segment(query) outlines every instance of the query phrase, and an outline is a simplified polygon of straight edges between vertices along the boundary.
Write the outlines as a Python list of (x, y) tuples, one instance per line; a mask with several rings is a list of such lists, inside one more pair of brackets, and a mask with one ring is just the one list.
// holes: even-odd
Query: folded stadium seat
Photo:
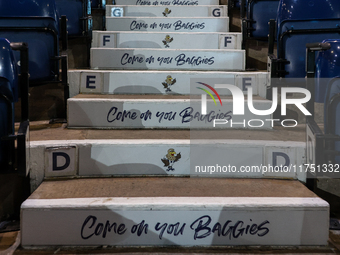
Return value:
[(99, 8), (100, 7), (99, 4), (100, 4), (98, 0), (91, 0), (91, 8)]
[[(324, 126), (325, 134), (328, 135), (340, 136), (340, 76), (334, 78), (328, 83), (325, 100), (324, 109), (325, 109), (324, 114), (325, 121)], [(337, 156), (334, 156), (334, 163), (340, 164), (340, 155), (339, 157), (340, 149), (340, 141), (333, 140), (335, 141), (330, 141), (327, 145), (330, 150), (334, 149), (338, 153)], [(333, 159), (330, 157), (331, 161)]]
[[(331, 135), (340, 136), (340, 40), (328, 39), (323, 41), (322, 41), (320, 45), (328, 45), (318, 52), (315, 57), (315, 102), (324, 103), (324, 131), (326, 135)], [(340, 152), (340, 142), (332, 142), (326, 144), (330, 150), (334, 149), (335, 151)], [(340, 162), (340, 156), (335, 156), (334, 160), (338, 165)]]
[(67, 19), (67, 28), (68, 36), (87, 36), (91, 35), (92, 28), (91, 7), (91, 0), (56, 0), (57, 11), (60, 16), (65, 15)]
[[(66, 50), (67, 45), (66, 26), (66, 17), (62, 17), (60, 24), (63, 24), (59, 27), (59, 18), (56, 9), (55, 0), (14, 0), (8, 1), (4, 0), (0, 0), (0, 37), (6, 38), (12, 42), (24, 42), (28, 44), (29, 52), (29, 85), (32, 86), (54, 83), (61, 83), (64, 88), (64, 116), (59, 117), (66, 118), (66, 103), (69, 93), (67, 79), (67, 57), (64, 53), (60, 55), (59, 51), (59, 28), (62, 31), (62, 50)], [(19, 60), (19, 52), (15, 52), (15, 58)], [(19, 72), (20, 72), (21, 65), (20, 61), (17, 61)], [(62, 72), (59, 72), (60, 65)]]
[(229, 9), (239, 9), (241, 4), (241, 0), (228, 0), (227, 4)]
[[(308, 165), (313, 166), (307, 173), (308, 177), (307, 183), (311, 186), (316, 185), (315, 178), (323, 177), (334, 178), (340, 178), (339, 170), (340, 158), (340, 82), (340, 78), (337, 73), (339, 63), (338, 58), (340, 57), (338, 48), (340, 45), (338, 40), (325, 40), (320, 43), (310, 43), (306, 44), (307, 51), (306, 54), (306, 70), (307, 76), (306, 85), (312, 96), (307, 104), (307, 108), (313, 115), (307, 117), (307, 140), (306, 153), (307, 157), (306, 161)], [(314, 105), (315, 99), (323, 98), (324, 106), (324, 133), (314, 119)], [(325, 70), (329, 68), (332, 70)]]
[(269, 30), (269, 24), (268, 24), (271, 19), (276, 19), (279, 2), (279, 0), (241, 0), (241, 10), (244, 5), (246, 10), (241, 12), (245, 13), (242, 22), (243, 29), (242, 30), (245, 39), (250, 38), (261, 40), (268, 40)]
[[(1, 37), (0, 42), (0, 61), (0, 103), (0, 138), (10, 135), (14, 135), (14, 120), (13, 122), (14, 114), (14, 104), (18, 99), (18, 75), (14, 57), (13, 53), (10, 47), (10, 43)], [(4, 169), (8, 159), (10, 157), (8, 148), (13, 146), (12, 141), (4, 141), (0, 139), (0, 169)]]
[(84, 37), (86, 39), (87, 53), (87, 63), (89, 66), (90, 58), (90, 50), (92, 38), (92, 28), (91, 5), (91, 0), (56, 0), (56, 5), (57, 11), (60, 16), (66, 16), (67, 22), (67, 35), (68, 39)]
[[(56, 80), (59, 72), (58, 64), (55, 58), (59, 56), (59, 35), (59, 23), (54, 0), (37, 0), (33, 1), (25, 0), (10, 0), (12, 1), (0, 0), (0, 37), (6, 38), (10, 41), (17, 42), (26, 42), (29, 46), (29, 54), (30, 80), (32, 85), (35, 82)], [(15, 53), (17, 59), (19, 53)]]
[[(18, 174), (27, 175), (26, 160), (26, 140), (28, 129), (28, 62), (27, 45), (22, 43), (11, 43), (4, 38), (0, 38), (0, 174), (16, 171)], [(17, 135), (14, 134), (14, 104), (18, 99), (18, 86), (20, 83), (21, 109), (21, 123)], [(20, 51), (20, 59), (22, 62), (22, 72), (19, 80), (16, 60), (13, 53), (12, 48)], [(17, 142), (17, 148), (15, 151), (15, 139)]]
[[(305, 78), (305, 73), (306, 43), (320, 42), (331, 37), (335, 39), (340, 38), (340, 1), (336, 0), (280, 0), (278, 10), (278, 14), (276, 22), (276, 27), (271, 25), (269, 44), (269, 54), (271, 61), (269, 64), (271, 67), (271, 77), (300, 78)], [(273, 45), (276, 37), (277, 43), (277, 58), (273, 56)]]
[(330, 91), (328, 87), (331, 79), (340, 75), (340, 59), (337, 57), (340, 56), (340, 40), (334, 39), (329, 39), (322, 41), (323, 44), (328, 43), (330, 47), (329, 49), (317, 52), (315, 64), (316, 65), (315, 78), (316, 76), (315, 91), (315, 101), (320, 103), (324, 103), (330, 99), (329, 95), (325, 98), (327, 89)]

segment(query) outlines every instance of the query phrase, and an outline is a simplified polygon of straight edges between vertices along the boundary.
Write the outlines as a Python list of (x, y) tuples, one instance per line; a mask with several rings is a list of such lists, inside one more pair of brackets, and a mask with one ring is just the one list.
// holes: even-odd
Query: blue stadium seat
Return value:
[[(67, 56), (64, 51), (60, 56), (59, 45), (60, 38), (62, 42), (62, 51), (66, 50), (67, 46), (66, 25), (66, 17), (61, 17), (60, 22), (56, 9), (55, 0), (13, 0), (9, 1), (5, 0), (0, 0), (0, 37), (6, 38), (11, 42), (24, 42), (28, 44), (29, 56), (29, 85), (32, 86), (54, 83), (62, 83), (64, 90), (65, 110), (64, 114), (61, 118), (66, 117), (66, 103), (69, 93), (67, 79)], [(15, 58), (19, 59), (20, 52), (14, 51)], [(21, 62), (17, 61), (18, 71), (21, 72)], [(58, 69), (62, 70), (61, 74)], [(59, 37), (59, 30), (61, 35)]]
[[(0, 92), (0, 138), (10, 135), (14, 135), (14, 104), (18, 99), (18, 75), (14, 55), (11, 49), (10, 44), (6, 39), (0, 38)], [(7, 162), (9, 155), (8, 156), (9, 151), (8, 148), (11, 142), (7, 141), (0, 140), (0, 165), (2, 169)]]
[(233, 2), (233, 6), (236, 8), (240, 8), (241, 4), (241, 0), (234, 0)]
[(340, 56), (340, 40), (333, 40), (328, 39), (321, 42), (323, 43), (327, 43), (331, 46), (329, 49), (317, 52), (315, 64), (316, 65), (315, 78), (316, 76), (315, 91), (315, 101), (321, 103), (328, 101), (330, 97), (325, 98), (328, 87), (331, 79), (340, 75), (340, 59), (337, 57)]
[[(13, 0), (9, 1), (5, 0), (0, 0), (0, 37), (6, 38), (10, 41), (17, 42), (25, 42), (29, 44), (30, 68), (30, 81), (35, 82), (50, 80), (55, 80), (59, 72), (58, 62), (55, 58), (59, 56), (59, 21), (54, 0), (37, 0), (33, 1), (27, 0)], [(19, 53), (15, 52), (15, 57), (19, 60)]]
[(268, 24), (271, 19), (276, 19), (278, 10), (279, 0), (246, 0), (245, 4), (246, 8), (245, 13), (245, 18), (243, 21), (244, 26), (242, 32), (246, 33), (246, 37), (254, 38), (261, 40), (268, 40), (269, 28), (269, 24)]
[(91, 8), (98, 8), (99, 6), (99, 1), (97, 0), (91, 0)]
[[(326, 95), (325, 100), (324, 111), (324, 115), (325, 121), (324, 126), (325, 134), (335, 135), (336, 136), (340, 136), (340, 77), (335, 77), (328, 83)], [(335, 151), (340, 152), (340, 142), (338, 141), (332, 145)], [(340, 164), (340, 155), (334, 157), (334, 163)]]
[[(325, 166), (335, 166), (335, 164), (340, 164), (340, 77), (337, 71), (340, 56), (336, 48), (340, 46), (339, 41), (335, 40), (325, 40), (320, 43), (310, 43), (306, 44), (307, 49), (306, 68), (307, 78), (306, 82), (307, 88), (312, 94), (312, 98), (307, 104), (307, 108), (313, 115), (307, 118), (307, 164), (313, 164), (321, 169)], [(324, 133), (314, 119), (314, 102), (319, 98), (324, 104)], [(334, 171), (315, 171), (309, 174), (310, 177), (308, 182), (315, 188), (315, 181), (312, 181), (312, 178), (320, 177), (339, 178), (340, 175)], [(331, 70), (326, 70), (327, 66)]]
[[(340, 40), (328, 40), (323, 40), (322, 44), (327, 44), (328, 46), (327, 50), (319, 51), (316, 56), (315, 65), (315, 101), (318, 102), (324, 103), (324, 129), (326, 134), (331, 134), (335, 135), (340, 136), (340, 66)], [(335, 142), (334, 146), (336, 151), (340, 151), (340, 142)], [(335, 156), (336, 163), (340, 163), (340, 156)]]
[[(28, 49), (27, 44), (21, 42), (19, 43), (11, 43), (6, 39), (0, 37), (0, 174), (12, 173), (16, 173), (27, 177), (29, 169), (27, 166), (28, 153), (27, 155), (27, 142), (29, 129), (28, 110), (28, 89), (29, 85), (28, 60)], [(14, 104), (18, 99), (18, 94), (19, 88), (20, 86), (21, 108), (21, 121), (17, 135), (14, 131)], [(21, 72), (19, 77), (15, 57), (12, 50), (20, 51)]]
[(65, 15), (67, 18), (67, 26), (68, 36), (87, 36), (91, 34), (92, 29), (91, 8), (91, 0), (56, 0), (57, 11), (60, 16)]
[[(276, 70), (272, 68), (272, 77), (301, 78), (305, 77), (305, 67), (306, 43), (319, 42), (329, 38), (335, 39), (340, 38), (340, 1), (336, 0), (280, 0), (278, 10), (278, 14), (276, 22), (276, 33), (271, 31), (269, 36), (276, 38), (277, 44), (277, 65)], [(273, 46), (269, 46), (269, 53), (272, 53)], [(269, 40), (272, 45), (275, 41), (273, 38)]]

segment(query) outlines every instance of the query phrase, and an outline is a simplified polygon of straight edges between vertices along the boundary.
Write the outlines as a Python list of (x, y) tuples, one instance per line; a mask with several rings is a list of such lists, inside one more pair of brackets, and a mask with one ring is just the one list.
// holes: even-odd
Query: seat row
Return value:
[[(80, 36), (88, 39), (89, 45), (92, 37), (92, 29), (91, 8), (105, 8), (105, 1), (75, 0), (44, 0), (30, 1), (14, 0), (12, 1), (0, 1), (0, 73), (0, 165), (1, 173), (15, 172), (25, 175), (28, 156), (26, 152), (26, 139), (28, 139), (29, 121), (28, 114), (28, 88), (34, 86), (50, 83), (62, 83), (64, 87), (65, 103), (68, 96), (67, 73), (67, 56), (64, 51), (67, 47), (67, 40)], [(21, 97), (21, 123), (18, 133), (14, 133), (14, 103), (18, 101)], [(15, 149), (15, 141), (17, 141), (17, 149)]]
[[(335, 0), (310, 1), (304, 0), (243, 0), (239, 3), (244, 17), (242, 22), (243, 26), (243, 37), (244, 41), (250, 38), (269, 41), (269, 52), (272, 77), (284, 78), (305, 78), (305, 47), (306, 43), (320, 42), (326, 39), (340, 39), (340, 29), (339, 25), (340, 17), (340, 2)], [(276, 54), (274, 54), (275, 42), (277, 46)]]
[[(339, 151), (340, 151), (339, 137), (340, 117), (340, 88), (339, 81), (340, 71), (339, 67), (340, 29), (339, 25), (340, 17), (340, 2), (333, 0), (240, 0), (239, 5), (241, 10), (243, 34), (243, 44), (247, 39), (268, 40), (268, 68), (271, 80), (271, 88), (277, 86), (295, 86), (306, 87), (311, 93), (311, 99), (307, 104), (308, 109), (312, 114), (307, 120), (307, 163), (316, 166), (316, 170), (310, 169), (309, 174), (318, 176), (334, 176), (334, 172), (329, 171), (328, 167), (333, 167), (340, 163)], [(324, 104), (324, 124), (325, 128), (323, 133), (314, 119), (314, 102)], [(266, 98), (270, 99), (271, 89), (269, 90)], [(310, 186), (315, 185), (310, 182)]]

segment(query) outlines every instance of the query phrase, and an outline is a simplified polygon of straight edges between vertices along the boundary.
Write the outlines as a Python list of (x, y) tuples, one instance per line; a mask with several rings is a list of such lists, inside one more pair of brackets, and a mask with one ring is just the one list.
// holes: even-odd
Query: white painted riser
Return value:
[[(328, 204), (319, 198), (297, 198), (265, 197), (261, 198), (233, 197), (189, 197), (173, 198), (169, 197), (155, 198), (117, 198), (106, 197), (102, 198), (48, 199), (28, 199), (22, 206), (22, 224), (21, 231), (23, 247), (36, 246), (96, 246), (100, 245), (119, 246), (194, 246), (269, 245), (273, 246), (280, 245), (326, 245), (328, 236)], [(114, 228), (109, 231), (103, 231), (105, 224), (117, 224), (115, 233)], [(220, 234), (218, 230), (212, 231), (216, 223), (220, 223), (220, 232), (226, 226), (224, 235)], [(161, 234), (161, 226), (166, 223), (170, 230)], [(169, 224), (178, 224), (178, 229), (174, 235), (174, 226)], [(225, 233), (230, 229), (229, 235)], [(245, 228), (241, 234), (241, 228)]]
[(92, 48), (151, 48), (174, 49), (231, 49), (229, 50), (237, 49), (241, 49), (242, 39), (241, 33), (182, 33), (170, 32), (172, 33), (160, 32), (127, 32), (93, 31), (93, 35)]
[(245, 50), (178, 50), (146, 49), (125, 49), (91, 48), (91, 69), (113, 69), (136, 70), (184, 70), (193, 71), (198, 70), (213, 71), (234, 71), (245, 70)]
[(164, 1), (152, 0), (115, 0), (112, 2), (116, 5), (144, 5), (148, 6), (153, 5), (173, 5), (188, 6), (207, 5), (217, 5), (219, 4), (219, 0), (168, 0)]
[(138, 32), (142, 31), (155, 32), (229, 32), (229, 17), (213, 18), (185, 18), (172, 18), (150, 17), (138, 17), (134, 18), (126, 17), (106, 17), (106, 29), (109, 31), (134, 31)]
[[(97, 140), (52, 141), (30, 142), (31, 165), (40, 164), (34, 170), (34, 174), (40, 181), (44, 177), (81, 177), (128, 176), (189, 176), (235, 178), (283, 178), (296, 179), (306, 182), (305, 169), (297, 166), (303, 166), (305, 159), (305, 143), (301, 142), (226, 140), (208, 140), (202, 141), (195, 145), (191, 140), (113, 140), (109, 141)], [(173, 149), (176, 156), (180, 154), (180, 158), (169, 167), (166, 156), (169, 149)], [(214, 166), (211, 171), (207, 171), (203, 166)], [(209, 158), (200, 156), (209, 150)], [(231, 166), (228, 170), (222, 166)], [(282, 166), (288, 167), (284, 172)], [(35, 187), (41, 183), (35, 183)]]
[[(232, 84), (245, 91), (248, 86), (252, 87), (254, 95), (258, 95), (265, 99), (268, 77), (266, 72), (206, 72), (166, 71), (118, 71), (70, 70), (68, 74), (70, 90), (70, 97), (76, 96), (80, 93), (101, 94), (149, 94), (188, 95), (201, 94), (201, 91), (194, 89), (200, 81), (213, 87), (217, 84)], [(231, 95), (230, 91), (226, 89), (215, 89), (221, 95)], [(163, 83), (170, 87), (168, 92)], [(170, 78), (173, 85), (168, 85)], [(174, 79), (177, 80), (173, 83)]]
[[(230, 121), (219, 124), (215, 128), (224, 128), (271, 129), (273, 125), (272, 116), (268, 115), (258, 116), (250, 112), (245, 101), (245, 107), (244, 115), (233, 115), (233, 101), (229, 99), (223, 100), (223, 106), (219, 105), (215, 106), (213, 101), (208, 99), (207, 108), (207, 115), (202, 116), (201, 105), (201, 100), (194, 101), (187, 99), (132, 99), (88, 98), (72, 98), (68, 100), (68, 127), (73, 128), (104, 128), (108, 129), (123, 128), (163, 128), (178, 129), (201, 128), (214, 128), (214, 123), (213, 117), (220, 119), (225, 119)], [(254, 108), (260, 110), (267, 110), (271, 108), (271, 102), (267, 100), (254, 100)]]
[(225, 5), (203, 6), (167, 6), (169, 7), (161, 6), (135, 6), (123, 5), (119, 6), (113, 5), (106, 5), (106, 16), (109, 17), (228, 17), (228, 7)]

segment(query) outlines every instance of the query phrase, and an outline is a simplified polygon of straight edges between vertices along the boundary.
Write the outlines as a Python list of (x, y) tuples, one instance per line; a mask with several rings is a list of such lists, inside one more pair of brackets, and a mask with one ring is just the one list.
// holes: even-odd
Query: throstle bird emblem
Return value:
[(163, 13), (164, 17), (168, 17), (167, 14), (168, 16), (171, 12), (171, 10), (169, 8), (165, 8), (164, 12)]
[(181, 153), (176, 153), (174, 149), (172, 148), (171, 147), (168, 151), (168, 152), (161, 161), (164, 163), (164, 167), (167, 167), (166, 171), (174, 171), (175, 169), (173, 167), (174, 163), (178, 161), (181, 157)]
[(162, 84), (166, 90), (165, 92), (171, 92), (171, 88), (170, 87), (176, 83), (176, 79), (173, 79), (171, 75), (168, 75), (166, 79)]
[(162, 41), (165, 46), (165, 48), (169, 48), (170, 47), (169, 44), (173, 41), (173, 37), (169, 36), (171, 35), (166, 35), (165, 39), (163, 40)]

